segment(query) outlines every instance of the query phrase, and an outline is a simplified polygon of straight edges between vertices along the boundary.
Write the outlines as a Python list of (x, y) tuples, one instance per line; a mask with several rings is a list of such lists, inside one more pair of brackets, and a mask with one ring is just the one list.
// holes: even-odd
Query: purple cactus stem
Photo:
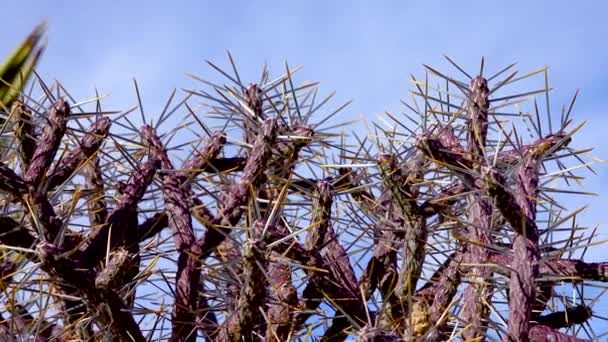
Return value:
[(67, 180), (80, 165), (81, 165), (97, 151), (109, 133), (111, 122), (110, 118), (101, 118), (95, 122), (85, 134), (84, 136), (76, 147), (68, 152), (66, 156), (63, 157), (56, 166), (49, 174), (47, 183), (49, 189), (53, 189)]
[(85, 175), (86, 183), (91, 191), (91, 194), (87, 203), (90, 222), (92, 229), (101, 225), (107, 220), (108, 213), (105, 196), (106, 197), (104, 179), (101, 168), (100, 161), (98, 156), (93, 156), (91, 162), (86, 165), (83, 171)]
[(277, 121), (273, 119), (265, 121), (253, 147), (252, 152), (249, 157), (240, 181), (231, 187), (223, 197), (221, 203), (220, 211), (217, 217), (213, 221), (213, 228), (206, 231), (204, 237), (198, 240), (197, 244), (202, 254), (200, 258), (205, 258), (210, 255), (217, 246), (225, 239), (229, 229), (224, 227), (230, 227), (236, 224), (240, 219), (243, 212), (242, 206), (248, 201), (249, 195), (249, 187), (256, 186), (263, 177), (263, 173), (272, 155), (272, 146), (276, 140), (277, 132)]
[(28, 168), (25, 174), (24, 179), (28, 182), (37, 187), (45, 176), (52, 162), (59, 147), (66, 130), (67, 119), (70, 114), (70, 107), (67, 101), (62, 100), (58, 100), (48, 112), (45, 117), (47, 122), (42, 132)]
[(13, 198), (17, 199), (21, 199), (24, 195), (28, 193), (29, 189), (27, 183), (10, 168), (4, 163), (0, 162), (0, 191), (10, 194)]
[(565, 334), (558, 331), (549, 327), (541, 325), (534, 325), (530, 327), (529, 335), (525, 338), (535, 342), (588, 342), (588, 340), (581, 339), (577, 337)]
[[(126, 246), (132, 248), (138, 247), (137, 205), (143, 196), (146, 190), (151, 183), (156, 172), (160, 165), (160, 161), (156, 159), (151, 159), (140, 165), (135, 171), (129, 180), (120, 200), (114, 209), (109, 215), (105, 223), (93, 231), (88, 238), (88, 243), (81, 248), (84, 260), (86, 260), (89, 265), (93, 265), (106, 256), (106, 248), (110, 239), (109, 243), (112, 249), (120, 245)], [(112, 229), (112, 233), (110, 236), (110, 229)]]
[(16, 138), (18, 142), (18, 148), (22, 163), (22, 169), (25, 170), (28, 168), (36, 148), (36, 140), (31, 111), (26, 105), (19, 101), (15, 103), (14, 110), (16, 113), (17, 122), (14, 128)]
[(108, 325), (110, 331), (117, 339), (141, 342), (146, 341), (137, 323), (121, 298), (115, 292), (110, 289), (102, 290), (95, 286), (95, 273), (80, 263), (60, 256), (62, 251), (52, 244), (45, 242), (41, 242), (37, 247), (38, 254), (42, 262), (41, 267), (50, 274), (58, 277), (68, 284), (78, 289), (78, 291), (87, 303), (92, 307), (96, 309), (99, 314), (99, 318), (103, 323)]

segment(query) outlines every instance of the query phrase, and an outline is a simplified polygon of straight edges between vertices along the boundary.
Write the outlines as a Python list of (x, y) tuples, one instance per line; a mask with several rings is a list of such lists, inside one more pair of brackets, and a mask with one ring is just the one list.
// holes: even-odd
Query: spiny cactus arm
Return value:
[(120, 245), (128, 247), (132, 247), (138, 244), (137, 217), (137, 204), (142, 198), (146, 190), (151, 183), (156, 172), (160, 166), (160, 162), (156, 159), (150, 159), (138, 167), (130, 178), (120, 200), (104, 224), (96, 229), (87, 237), (87, 241), (81, 249), (83, 258), (88, 264), (92, 266), (105, 257), (108, 244), (111, 250)]
[(549, 327), (541, 325), (532, 325), (530, 329), (529, 336), (530, 341), (539, 342), (588, 342), (588, 340), (578, 338), (574, 336), (569, 335), (559, 332), (559, 331)]
[[(429, 315), (424, 319), (418, 319), (420, 327), (412, 327), (413, 336), (417, 338), (426, 334), (425, 341), (440, 341), (445, 339), (446, 325), (449, 314), (448, 311), (455, 295), (461, 282), (461, 275), (463, 272), (461, 265), (466, 254), (467, 245), (463, 245), (455, 252), (450, 255), (440, 267), (436, 270), (428, 283), (418, 290), (414, 298), (415, 302), (412, 317)], [(417, 308), (420, 312), (415, 312)]]
[[(473, 181), (470, 170), (476, 165), (471, 158), (468, 152), (464, 150), (450, 126), (440, 127), (437, 134), (423, 134), (418, 137), (416, 146), (429, 158), (447, 166), (451, 166), (456, 173), (468, 181), (463, 184), (470, 187)], [(554, 153), (560, 148), (567, 145), (570, 140), (566, 135), (560, 134), (551, 134), (537, 140), (529, 145), (525, 145), (517, 150), (512, 150), (500, 151), (497, 157), (491, 156), (490, 159), (496, 159), (498, 164), (507, 165), (515, 165), (522, 161), (523, 157), (532, 153), (547, 152)]]
[(48, 189), (53, 189), (62, 184), (75, 172), (78, 167), (84, 163), (97, 152), (107, 136), (110, 130), (111, 122), (110, 118), (101, 118), (94, 123), (85, 134), (77, 146), (71, 150), (61, 159), (53, 170), (49, 172), (49, 176), (47, 181)]
[(297, 302), (297, 295), (294, 299), (296, 302), (294, 308), (299, 306), (302, 310), (293, 314), (292, 331), (297, 331), (314, 312), (323, 300), (323, 295), (318, 289), (319, 284), (322, 280), (323, 276), (326, 272), (322, 257), (318, 253), (313, 255), (303, 246), (299, 242), (286, 239), (288, 232), (283, 226), (270, 224), (263, 238), (268, 245), (273, 244), (271, 249), (274, 253), (279, 254), (296, 261), (305, 266), (304, 270), (309, 277), (308, 283), (303, 291), (299, 305)]
[(85, 301), (92, 309), (97, 311), (99, 320), (104, 324), (108, 325), (112, 334), (120, 340), (141, 342), (146, 341), (137, 323), (121, 298), (115, 292), (110, 289), (103, 289), (95, 286), (95, 276), (94, 272), (89, 270), (89, 267), (73, 260), (61, 257), (61, 251), (51, 243), (43, 242), (36, 247), (41, 260), (41, 267), (52, 276), (57, 277), (71, 286), (78, 289)]
[(162, 213), (157, 213), (150, 217), (149, 217), (139, 224), (137, 229), (138, 235), (138, 239), (140, 242), (156, 236), (159, 232), (168, 227), (169, 223), (167, 214), (164, 212), (160, 212)]
[[(334, 247), (332, 254), (341, 256), (343, 261), (334, 262), (334, 266), (318, 254), (314, 255), (298, 243), (289, 241), (278, 244), (273, 247), (275, 251), (301, 263), (305, 266), (304, 270), (309, 277), (308, 283), (303, 292), (300, 302), (301, 311), (295, 313), (292, 328), (296, 332), (314, 312), (325, 297), (334, 307), (348, 317), (336, 316), (331, 328), (325, 333), (327, 337), (344, 338), (344, 331), (351, 323), (352, 318), (359, 323), (365, 320), (365, 309), (356, 288), (356, 280), (348, 281), (348, 277), (339, 277), (335, 270), (350, 266), (344, 265), (345, 251), (340, 252)], [(283, 239), (286, 235), (279, 233), (265, 235), (265, 241), (272, 242)]]
[(269, 214), (272, 209), (272, 204), (280, 195), (284, 183), (288, 183), (288, 187), (293, 188), (291, 183), (293, 171), (299, 160), (301, 150), (310, 143), (313, 135), (313, 130), (307, 126), (297, 123), (292, 126), (294, 127), (282, 126), (278, 130), (285, 134), (277, 140), (277, 145), (273, 148), (273, 157), (268, 166), (268, 170), (266, 173), (266, 180), (262, 181), (268, 185), (262, 188), (257, 191), (258, 203), (260, 214), (263, 217)]
[(8, 194), (15, 199), (21, 200), (25, 194), (29, 191), (27, 183), (19, 176), (9, 167), (5, 163), (0, 162), (0, 191)]
[[(492, 293), (492, 283), (486, 280), (492, 278), (492, 268), (485, 266), (475, 266), (470, 269), (467, 276), (471, 281), (465, 290), (463, 308), (461, 312), (463, 320), (471, 325), (462, 333), (466, 340), (475, 339), (485, 334), (486, 324), (490, 311), (487, 303), (491, 303)], [(489, 197), (477, 194), (471, 194), (468, 199), (470, 204), (469, 209), (469, 216), (472, 224), (468, 228), (467, 238), (478, 243), (470, 243), (467, 250), (467, 254), (464, 256), (465, 262), (480, 265), (488, 258), (489, 252), (485, 246), (492, 244), (492, 223), (493, 203)]]
[(191, 178), (202, 172), (207, 172), (212, 169), (221, 172), (231, 169), (237, 171), (240, 167), (244, 168), (246, 159), (241, 157), (235, 158), (222, 158), (218, 159), (217, 157), (226, 143), (226, 137), (224, 133), (219, 132), (212, 135), (209, 140), (201, 150), (197, 150), (194, 155), (183, 163), (182, 169), (187, 171)]
[(488, 125), (489, 96), (490, 92), (486, 79), (481, 76), (477, 76), (471, 80), (469, 88), (470, 92), (467, 103), (468, 120), (467, 124), (468, 140), (468, 150), (473, 157), (479, 162), (485, 153)]
[[(466, 129), (467, 137), (466, 163), (470, 164), (463, 170), (452, 167), (472, 190), (479, 190), (478, 174), (485, 162), (486, 145), (488, 126), (489, 96), (490, 92), (486, 79), (480, 75), (471, 79), (466, 103), (467, 121)], [(488, 304), (491, 300), (492, 285), (484, 281), (492, 276), (492, 268), (477, 266), (469, 269), (468, 276), (472, 281), (464, 291), (463, 307), (461, 311), (462, 320), (469, 323), (468, 327), (463, 332), (463, 338), (467, 340), (475, 340), (485, 335), (486, 323), (489, 313)], [(493, 206), (491, 200), (482, 192), (474, 191), (466, 197), (468, 208), (468, 217), (470, 224), (467, 228), (467, 237), (470, 241), (477, 242), (469, 245), (464, 259), (473, 264), (479, 264), (486, 260), (489, 252), (484, 246), (491, 245), (492, 218)], [(455, 155), (463, 153), (453, 132), (439, 126), (444, 131), (438, 135), (443, 138), (442, 145), (446, 147)]]
[[(152, 181), (157, 170), (160, 166), (160, 161), (151, 158), (138, 167), (129, 179), (120, 199), (113, 211), (108, 216), (107, 220), (101, 226), (96, 227), (79, 249), (80, 255), (78, 260), (91, 269), (95, 269), (100, 261), (118, 248), (123, 248), (127, 250), (132, 261), (129, 265), (128, 272), (121, 273), (118, 282), (123, 286), (127, 285), (130, 289), (134, 286), (133, 279), (139, 271), (140, 262), (137, 217), (137, 205), (142, 198)], [(135, 293), (131, 290), (126, 302), (132, 305)]]
[(237, 312), (230, 317), (224, 328), (218, 337), (217, 341), (232, 341), (253, 340), (255, 336), (263, 336), (265, 326), (263, 325), (265, 318), (260, 312), (265, 312), (267, 276), (264, 271), (267, 269), (268, 261), (266, 253), (266, 244), (261, 240), (248, 240), (245, 244), (243, 252), (243, 266), (244, 286), (239, 300)]
[(197, 246), (201, 252), (201, 259), (207, 258), (226, 237), (229, 232), (231, 227), (238, 223), (243, 212), (242, 206), (248, 201), (250, 194), (250, 187), (255, 187), (262, 179), (266, 168), (271, 158), (273, 145), (276, 140), (278, 127), (276, 119), (268, 119), (262, 126), (262, 130), (256, 139), (251, 153), (248, 159), (239, 183), (234, 185), (224, 194), (218, 215), (214, 218), (212, 228), (206, 231), (204, 236), (196, 242)]
[(205, 164), (201, 165), (198, 169), (194, 169), (193, 172), (216, 173), (234, 172), (238, 172), (243, 171), (247, 162), (247, 158), (243, 157), (219, 157), (212, 159), (208, 160)]
[(0, 216), (0, 242), (5, 245), (27, 249), (31, 249), (35, 244), (37, 240), (26, 228), (10, 217), (6, 216)]
[(433, 216), (433, 215), (440, 214), (454, 205), (461, 197), (465, 193), (466, 189), (464, 185), (459, 183), (447, 187), (441, 191), (434, 197), (423, 202), (420, 206), (420, 210), (426, 219)]
[[(584, 280), (608, 282), (608, 262), (587, 262), (577, 259), (544, 259), (540, 261), (539, 270), (539, 274), (551, 277), (558, 277), (560, 281), (567, 282), (574, 282)], [(490, 261), (495, 264), (511, 267), (513, 260), (512, 255), (498, 254), (491, 255)]]
[(390, 242), (388, 240), (394, 239), (398, 244), (403, 238), (398, 238), (391, 234), (385, 235), (381, 238), (387, 240), (386, 247), (382, 248), (384, 251), (374, 246), (375, 254), (369, 262), (364, 275), (359, 281), (359, 285), (363, 293), (365, 303), (372, 297), (373, 293), (372, 289), (378, 288), (382, 297), (383, 304), (382, 311), (377, 315), (382, 317), (383, 321), (398, 326), (403, 323), (401, 318), (404, 311), (400, 299), (397, 295), (395, 290), (397, 286), (399, 275), (396, 252), (398, 248), (392, 247), (392, 251), (388, 251)]
[[(317, 308), (326, 297), (332, 305), (337, 306), (348, 304), (353, 301), (354, 292), (358, 293), (355, 282), (348, 281), (348, 276), (344, 279), (336, 278), (336, 269), (344, 267), (343, 262), (332, 267), (330, 260), (334, 260), (336, 256), (340, 256), (343, 261), (346, 256), (344, 251), (332, 254), (326, 259), (318, 253), (311, 252), (296, 241), (286, 240), (287, 232), (271, 224), (264, 235), (264, 241), (272, 246), (272, 250), (302, 264), (304, 270), (309, 277), (308, 283), (303, 292), (299, 306), (303, 309), (294, 314), (292, 330), (297, 331), (314, 312)], [(364, 317), (357, 314), (365, 314), (365, 308), (358, 308), (363, 311), (356, 312), (355, 310), (347, 311), (346, 314), (357, 317)], [(338, 333), (341, 337), (341, 331), (334, 331)], [(358, 295), (355, 300), (360, 300)]]
[(545, 155), (565, 145), (569, 140), (569, 136), (559, 134), (552, 137), (529, 151), (518, 170), (517, 190), (513, 196), (506, 187), (504, 179), (499, 173), (492, 169), (484, 171), (484, 179), (487, 186), (488, 194), (494, 198), (496, 204), (500, 211), (518, 234), (513, 244), (513, 258), (510, 287), (511, 289), (509, 303), (510, 310), (507, 341), (528, 341), (529, 323), (536, 300), (536, 287), (535, 282), (539, 274), (539, 268), (540, 252), (538, 244), (538, 231), (535, 223), (536, 211), (536, 199), (538, 191), (539, 168)]
[(426, 221), (417, 203), (418, 193), (414, 183), (416, 179), (421, 178), (419, 174), (420, 168), (414, 164), (408, 174), (403, 174), (403, 170), (397, 163), (395, 155), (383, 154), (378, 157), (378, 164), (381, 171), (385, 187), (390, 190), (392, 196), (392, 200), (400, 211), (405, 219), (404, 257), (399, 276), (397, 288), (397, 294), (405, 306), (410, 302), (410, 298), (414, 294), (422, 269), (422, 265), (425, 255), (425, 249), (428, 231), (427, 233)]
[(243, 119), (243, 126), (244, 140), (246, 143), (250, 143), (254, 141), (257, 134), (256, 133), (259, 128), (260, 122), (264, 120), (263, 99), (264, 91), (256, 84), (250, 84), (245, 90), (244, 96), (245, 98), (247, 109), (241, 112)]
[[(222, 133), (215, 133), (205, 146), (194, 156), (185, 161), (179, 174), (180, 185), (186, 192), (193, 216), (204, 225), (207, 226), (212, 222), (213, 216), (210, 210), (197, 198), (193, 197), (190, 184), (194, 176), (199, 173), (208, 171), (207, 167), (213, 166), (213, 170), (218, 171), (211, 163), (215, 160), (226, 140)], [(169, 222), (166, 211), (154, 215), (148, 218), (138, 226), (138, 239), (141, 241), (151, 238), (167, 227)]]
[(559, 276), (562, 281), (570, 281), (587, 280), (608, 282), (608, 262), (590, 263), (575, 259), (550, 259), (540, 263), (540, 273), (545, 274)]
[(26, 171), (29, 166), (32, 157), (36, 148), (36, 143), (32, 114), (30, 109), (25, 106), (22, 102), (17, 101), (13, 107), (13, 109), (17, 123), (14, 127), (15, 137), (18, 144), (18, 151), (21, 157), (22, 166), (21, 169)]
[(535, 222), (536, 212), (536, 199), (538, 188), (538, 169), (541, 159), (536, 156), (530, 156), (520, 168), (518, 174), (517, 191), (514, 196), (507, 188), (503, 176), (493, 169), (484, 170), (484, 180), (487, 186), (488, 193), (494, 200), (499, 210), (518, 234), (513, 243), (513, 260), (510, 286), (508, 336), (506, 341), (528, 341), (529, 322), (536, 299), (536, 287), (535, 282), (539, 274), (538, 264), (540, 259), (540, 253), (538, 243), (538, 230)]
[(29, 208), (33, 211), (34, 217), (30, 216), (33, 222), (34, 227), (39, 228), (38, 233), (49, 241), (54, 241), (64, 224), (58, 219), (52, 206), (48, 201), (47, 197), (41, 193), (37, 192), (22, 179), (11, 169), (4, 164), (0, 162), (0, 191), (4, 192), (21, 201), (23, 205)]
[(266, 332), (266, 340), (274, 342), (287, 341), (293, 332), (292, 323), (294, 315), (293, 311), (298, 304), (298, 298), (296, 289), (292, 283), (291, 270), (290, 266), (282, 263), (278, 260), (280, 256), (274, 252), (269, 262), (268, 277), (273, 280), (269, 285), (270, 289), (269, 293), (270, 297), (268, 302), (269, 306), (268, 313), (268, 328)]
[[(548, 152), (557, 152), (559, 148), (567, 146), (571, 140), (568, 136), (561, 133), (556, 134), (551, 134), (538, 139), (530, 144), (524, 145), (518, 149), (513, 149), (499, 152), (497, 160), (499, 164), (514, 166), (521, 162), (524, 156), (541, 153), (547, 157), (553, 154)], [(558, 147), (555, 150), (554, 147)]]
[(435, 133), (425, 133), (417, 137), (416, 148), (420, 150), (428, 159), (451, 169), (463, 180), (463, 184), (469, 189), (473, 188), (476, 180), (472, 173), (475, 163), (469, 156), (467, 151), (462, 147), (451, 126), (438, 126)]
[(583, 324), (592, 317), (592, 312), (589, 306), (583, 305), (578, 305), (572, 308), (568, 308), (564, 311), (555, 312), (537, 317), (536, 321), (538, 324), (546, 326), (555, 329), (565, 328), (570, 327), (577, 324)]
[[(333, 202), (331, 194), (331, 184), (326, 181), (321, 181), (316, 184), (313, 196), (311, 227), (306, 237), (305, 244), (304, 255), (297, 255), (306, 262), (309, 257), (313, 256), (312, 261), (319, 261), (318, 266), (323, 265), (323, 258), (321, 254), (322, 249), (326, 247), (328, 231), (331, 227), (331, 207)], [(303, 311), (296, 313), (294, 326), (297, 330), (307, 320), (323, 301), (325, 289), (320, 286), (323, 282), (326, 276), (331, 276), (331, 274), (323, 274), (319, 272), (310, 272), (307, 286), (304, 290), (300, 301)], [(297, 248), (290, 248), (291, 252), (299, 251), (300, 245), (293, 245)], [(303, 264), (309, 265), (307, 262)]]
[(488, 193), (494, 200), (499, 210), (518, 234), (515, 238), (513, 245), (514, 258), (513, 258), (510, 287), (508, 334), (505, 341), (528, 341), (529, 323), (536, 297), (535, 281), (538, 276), (538, 262), (540, 258), (538, 247), (538, 234), (535, 219), (535, 209), (531, 212), (525, 212), (518, 199), (523, 195), (513, 195), (506, 187), (504, 178), (493, 169), (488, 169), (485, 173), (484, 177)]
[(313, 210), (311, 222), (312, 227), (310, 229), (306, 239), (305, 245), (308, 251), (313, 254), (320, 253), (323, 248), (324, 248), (331, 223), (331, 207), (333, 202), (331, 194), (331, 183), (324, 181), (322, 181), (317, 184), (317, 188), (315, 193), (313, 196)]
[(167, 152), (153, 128), (147, 125), (142, 128), (142, 135), (149, 149), (150, 157), (160, 160), (160, 165), (163, 171), (159, 173), (162, 183), (162, 188), (165, 204), (165, 211), (168, 217), (168, 223), (172, 231), (177, 251), (180, 253), (185, 251), (194, 243), (195, 239), (194, 230), (192, 226), (192, 221), (188, 204), (189, 202), (188, 190), (184, 189), (183, 175), (174, 171), (173, 166), (168, 156)]
[[(340, 340), (346, 337), (344, 331), (354, 323), (361, 326), (366, 320), (366, 309), (360, 295), (354, 271), (351, 266), (347, 253), (337, 238), (333, 228), (331, 218), (333, 199), (333, 189), (330, 183), (326, 181), (320, 181), (317, 186), (313, 202), (313, 213), (311, 221), (312, 227), (307, 236), (306, 244), (308, 251), (312, 254), (317, 254), (322, 251), (324, 255), (324, 263), (328, 268), (329, 274), (324, 277), (325, 281), (320, 282), (315, 278), (312, 282), (316, 284), (330, 282), (334, 283), (338, 293), (334, 293), (326, 288), (318, 288), (319, 292), (324, 293), (331, 305), (335, 307), (337, 311), (330, 327), (324, 334), (324, 338)], [(322, 274), (315, 273), (315, 277)]]
[(493, 168), (485, 168), (483, 178), (486, 185), (486, 190), (495, 202), (497, 207), (502, 215), (507, 221), (511, 227), (517, 234), (524, 235), (529, 231), (536, 231), (536, 221), (525, 215), (522, 209), (518, 204), (515, 195), (509, 190), (503, 175)]
[[(298, 305), (298, 298), (297, 291), (292, 281), (292, 267), (283, 261), (287, 258), (269, 248), (268, 269), (268, 276), (270, 280), (268, 284), (268, 320), (266, 334), (266, 341), (278, 342), (288, 340), (293, 333), (292, 327), (295, 309)], [(288, 229), (282, 224), (271, 224), (266, 227), (264, 220), (257, 220), (253, 226), (253, 236), (258, 239), (262, 239), (266, 243), (270, 243), (278, 234), (279, 230), (282, 236), (288, 235)], [(263, 236), (263, 232), (270, 237)]]
[(99, 158), (96, 154), (90, 162), (86, 164), (83, 171), (85, 176), (87, 186), (91, 189), (91, 194), (87, 203), (90, 223), (93, 228), (100, 226), (107, 220), (108, 212), (105, 197), (105, 186)]
[(200, 264), (191, 248), (195, 241), (195, 237), (189, 205), (188, 195), (190, 188), (184, 186), (185, 176), (174, 171), (166, 150), (153, 128), (147, 125), (142, 128), (141, 132), (152, 158), (159, 160), (163, 171), (159, 172), (162, 183), (162, 188), (168, 224), (171, 229), (178, 254), (174, 304), (172, 318), (172, 330), (171, 341), (196, 341), (196, 334), (197, 292), (200, 279)]
[(374, 250), (373, 255), (359, 281), (359, 286), (363, 291), (366, 302), (370, 299), (374, 291), (379, 287), (384, 297), (384, 301), (392, 306), (396, 304), (396, 294), (394, 290), (398, 278), (397, 263), (397, 246), (402, 240), (405, 234), (402, 227), (389, 220), (380, 220), (373, 229), (378, 232), (378, 237), (374, 244)]
[(362, 204), (366, 210), (373, 211), (376, 201), (373, 194), (361, 187), (357, 179), (357, 175), (354, 170), (343, 168), (338, 169), (339, 176), (334, 185), (336, 189), (344, 188), (349, 189), (349, 193), (354, 200)]
[(58, 100), (47, 113), (45, 116), (46, 122), (28, 168), (25, 173), (24, 179), (35, 187), (38, 187), (43, 179), (45, 177), (59, 147), (66, 130), (67, 119), (70, 114), (70, 107), (67, 101), (62, 100)]
[(174, 303), (172, 318), (172, 330), (171, 341), (195, 341), (197, 337), (196, 330), (197, 332), (196, 323), (197, 319), (203, 312), (199, 312), (198, 287), (201, 272), (199, 260), (195, 257), (196, 249), (183, 251), (179, 254), (177, 264), (176, 283)]
[(44, 238), (47, 241), (54, 242), (60, 233), (63, 226), (62, 220), (58, 218), (53, 207), (50, 203), (45, 195), (36, 191), (32, 191), (25, 198), (25, 203), (32, 211), (30, 218), (32, 225), (38, 229), (40, 239)]
[(518, 185), (521, 189), (524, 197), (519, 196), (519, 191), (514, 194), (507, 188), (505, 177), (493, 168), (487, 168), (482, 171), (486, 189), (488, 193), (494, 200), (498, 209), (510, 225), (519, 235), (536, 234), (537, 229), (535, 221), (531, 216), (525, 214), (532, 211), (535, 204), (537, 181), (538, 183), (538, 168), (544, 156), (549, 153), (566, 145), (569, 141), (569, 136), (558, 134), (549, 136), (530, 147), (527, 153), (524, 157), (524, 163), (520, 168)]

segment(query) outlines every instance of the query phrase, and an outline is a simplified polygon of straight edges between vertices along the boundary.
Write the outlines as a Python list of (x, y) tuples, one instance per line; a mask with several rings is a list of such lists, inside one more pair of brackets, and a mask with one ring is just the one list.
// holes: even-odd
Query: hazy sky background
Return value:
[[(587, 120), (588, 124), (577, 138), (577, 146), (596, 146), (595, 155), (608, 160), (608, 119), (606, 112), (608, 81), (607, 2), (599, 1), (402, 1), (106, 1), (6, 1), (1, 5), (0, 56), (5, 56), (41, 19), (49, 19), (49, 44), (39, 69), (46, 79), (58, 79), (80, 99), (92, 98), (95, 87), (112, 95), (107, 102), (121, 109), (136, 103), (131, 78), (137, 78), (148, 115), (160, 112), (172, 89), (193, 87), (195, 83), (183, 74), (190, 72), (204, 77), (217, 75), (203, 62), (208, 59), (227, 67), (226, 49), (231, 51), (245, 79), (257, 80), (263, 63), (268, 62), (275, 76), (283, 71), (285, 59), (292, 65), (304, 65), (298, 80), (320, 81), (324, 94), (336, 90), (339, 101), (355, 100), (343, 116), (373, 118), (386, 110), (397, 113), (403, 108), (398, 101), (407, 96), (409, 74), (424, 75), (423, 63), (451, 70), (441, 55), (448, 54), (470, 70), (477, 70), (481, 56), (485, 56), (487, 68), (493, 72), (515, 61), (523, 72), (549, 65), (553, 111), (558, 112), (579, 87), (581, 92), (575, 111), (576, 122)], [(585, 190), (598, 192), (600, 197), (571, 199), (573, 204), (589, 203), (591, 207), (582, 220), (589, 224), (601, 224), (603, 238), (608, 238), (608, 221), (605, 214), (608, 204), (608, 171), (605, 165), (596, 165), (598, 175), (585, 181)], [(589, 256), (594, 259), (602, 256), (601, 247)]]

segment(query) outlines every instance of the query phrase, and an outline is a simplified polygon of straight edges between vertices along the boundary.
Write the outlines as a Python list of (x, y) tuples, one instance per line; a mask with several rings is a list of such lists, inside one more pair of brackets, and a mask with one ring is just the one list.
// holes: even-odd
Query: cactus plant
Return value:
[[(546, 68), (518, 77), (512, 66), (487, 76), (483, 66), (474, 78), (449, 59), (466, 80), (462, 81), (428, 66), (425, 81), (416, 80), (403, 118), (387, 112), (365, 139), (356, 134), (346, 137), (349, 122), (334, 123), (346, 105), (327, 110), (332, 95), (319, 99), (317, 83), (294, 86), (293, 71), (287, 64), (283, 75), (273, 80), (265, 67), (259, 82), (245, 84), (230, 55), (231, 73), (209, 62), (228, 82), (228, 86), (193, 76), (204, 88), (190, 90), (174, 105), (175, 91), (160, 116), (153, 118), (142, 112), (141, 128), (133, 123), (130, 110), (122, 113), (104, 111), (98, 99), (92, 111), (75, 102), (62, 86), (39, 83), (42, 99), (24, 98), (15, 108), (11, 147), (0, 165), (2, 306), (0, 328), (10, 338), (105, 340), (236, 341), (341, 340), (384, 341), (502, 340), (507, 341), (576, 341), (594, 338), (593, 283), (608, 281), (604, 263), (589, 263), (573, 257), (577, 250), (589, 247), (594, 236), (575, 223), (581, 210), (567, 212), (559, 200), (560, 188), (580, 181), (586, 150), (576, 150), (570, 142), (580, 126), (572, 127), (571, 104), (558, 123), (543, 124), (536, 101), (531, 114), (514, 110), (526, 97), (545, 96), (549, 110), (547, 83), (541, 89), (512, 94), (505, 92), (523, 79), (547, 73)], [(562, 295), (568, 287), (577, 294), (573, 300)], [(45, 121), (28, 119), (43, 114)]]

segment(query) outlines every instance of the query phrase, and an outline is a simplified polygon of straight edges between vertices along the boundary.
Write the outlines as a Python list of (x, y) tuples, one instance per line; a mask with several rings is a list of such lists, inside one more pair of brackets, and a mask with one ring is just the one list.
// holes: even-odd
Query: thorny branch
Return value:
[[(457, 337), (479, 340), (499, 336), (506, 341), (580, 341), (571, 331), (594, 320), (593, 302), (581, 295), (578, 302), (566, 302), (559, 311), (553, 304), (558, 283), (580, 289), (589, 281), (608, 282), (606, 262), (590, 263), (565, 254), (585, 246), (580, 226), (572, 225), (570, 238), (556, 243), (546, 237), (561, 231), (566, 219), (548, 188), (551, 182), (581, 180), (562, 162), (582, 154), (568, 146), (574, 131), (567, 113), (558, 132), (543, 135), (540, 121), (521, 115), (537, 134), (526, 143), (516, 125), (509, 130), (498, 109), (509, 106), (498, 104), (521, 96), (499, 97), (493, 92), (510, 82), (480, 75), (471, 78), (468, 85), (429, 68), (447, 87), (429, 96), (429, 81), (416, 83), (415, 98), (424, 101), (406, 106), (420, 118), (412, 130), (389, 114), (396, 127), (375, 132), (376, 144), (369, 147), (366, 139), (353, 145), (338, 140), (326, 123), (337, 111), (315, 122), (316, 112), (324, 110), (312, 85), (294, 86), (288, 65), (286, 75), (272, 82), (265, 70), (259, 83), (244, 86), (233, 64), (232, 85), (222, 87), (206, 81), (213, 91), (191, 91), (190, 95), (203, 99), (209, 115), (204, 121), (186, 101), (187, 123), (163, 134), (160, 129), (171, 114), (163, 113), (156, 124), (146, 121), (138, 131), (128, 117), (113, 121), (99, 109), (88, 125), (63, 98), (46, 108), (27, 100), (14, 106), (10, 158), (0, 161), (0, 199), (4, 207), (0, 217), (0, 287), (7, 302), (0, 329), (6, 335), (64, 339), (72, 334), (84, 339), (142, 340), (168, 337), (171, 341), (195, 341), (201, 335), (209, 341), (287, 341), (314, 335), (325, 341), (342, 341), (353, 335), (360, 341), (441, 341)], [(188, 150), (187, 144), (172, 145), (174, 137), (192, 129), (195, 121), (208, 136), (195, 139), (201, 148)], [(10, 294), (35, 295), (36, 309), (17, 304)], [(501, 312), (499, 296), (508, 298), (508, 314)], [(462, 104), (453, 103), (454, 88), (461, 92)], [(178, 168), (176, 154), (190, 152)], [(559, 170), (549, 170), (549, 161), (555, 161)], [(128, 130), (120, 134), (109, 131), (116, 127)], [(49, 310), (49, 305), (59, 305), (63, 310)], [(36, 293), (32, 284), (45, 284)], [(175, 270), (166, 272), (167, 260)], [(337, 166), (328, 160), (341, 158)], [(231, 136), (235, 129), (243, 135)]]

